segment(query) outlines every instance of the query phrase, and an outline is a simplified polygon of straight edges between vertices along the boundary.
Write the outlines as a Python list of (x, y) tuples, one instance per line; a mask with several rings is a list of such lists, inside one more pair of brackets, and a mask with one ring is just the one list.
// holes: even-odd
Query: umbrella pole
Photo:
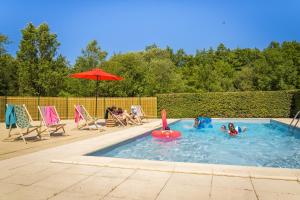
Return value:
[(99, 85), (98, 81), (98, 77), (97, 75), (96, 86), (96, 101), (95, 112), (95, 116), (97, 119), (97, 105), (98, 91), (98, 85)]

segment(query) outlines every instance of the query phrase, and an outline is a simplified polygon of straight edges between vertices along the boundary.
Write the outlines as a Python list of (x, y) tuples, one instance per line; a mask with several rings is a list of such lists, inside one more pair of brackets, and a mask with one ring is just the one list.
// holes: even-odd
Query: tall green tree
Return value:
[(50, 32), (48, 25), (44, 23), (36, 27), (30, 22), (22, 31), (22, 37), (17, 54), (18, 72), (20, 86), (19, 87), (19, 93), (22, 95), (32, 95), (53, 96), (57, 96), (63, 89), (64, 85), (64, 81), (67, 74), (67, 62), (62, 55), (57, 55), (57, 51), (60, 44), (57, 40), (57, 35)]
[(14, 59), (11, 55), (7, 53), (6, 48), (6, 44), (7, 46), (9, 42), (7, 36), (0, 34), (0, 75), (1, 73), (0, 80), (0, 96), (9, 95), (14, 96), (18, 95), (18, 88), (17, 75), (17, 71), (16, 64)]
[(124, 54), (115, 55), (108, 61), (104, 64), (103, 68), (107, 71), (114, 74), (122, 76), (124, 79), (121, 81), (108, 81), (101, 83), (101, 90), (104, 96), (142, 96), (146, 95), (145, 90), (147, 88), (147, 84), (145, 82), (145, 75), (147, 68), (147, 62), (145, 62), (144, 58), (142, 53), (128, 53)]
[(145, 76), (146, 86), (147, 84), (146, 90), (146, 94), (150, 96), (152, 96), (159, 93), (171, 93), (182, 92), (183, 85), (181, 84), (183, 83), (179, 73), (178, 75), (175, 70), (175, 66), (170, 59), (154, 59), (150, 61), (147, 73)]
[[(107, 52), (102, 50), (97, 41), (96, 40), (92, 40), (92, 41), (88, 43), (85, 49), (82, 49), (81, 54), (76, 60), (74, 67), (70, 72), (71, 73), (81, 72), (90, 70), (97, 67), (101, 67), (104, 62), (107, 55)], [(69, 95), (82, 96), (94, 96), (95, 94), (95, 81), (80, 79), (73, 79), (69, 78), (68, 80), (67, 78), (67, 86)]]

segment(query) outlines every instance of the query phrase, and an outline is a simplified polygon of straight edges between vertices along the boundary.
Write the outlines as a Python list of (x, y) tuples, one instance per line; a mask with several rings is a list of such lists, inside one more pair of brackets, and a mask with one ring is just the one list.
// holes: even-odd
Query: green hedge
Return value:
[(298, 92), (294, 95), (294, 97), (292, 109), (292, 116), (294, 116), (299, 110), (300, 112), (300, 91)]
[(165, 107), (170, 118), (192, 118), (199, 114), (214, 117), (231, 117), (240, 118), (255, 117), (262, 118), (291, 117), (295, 112), (295, 111), (300, 109), (300, 90), (294, 90), (290, 91), (271, 91), (239, 92), (220, 92), (198, 93), (188, 93), (166, 94), (161, 94), (157, 95), (158, 112)]

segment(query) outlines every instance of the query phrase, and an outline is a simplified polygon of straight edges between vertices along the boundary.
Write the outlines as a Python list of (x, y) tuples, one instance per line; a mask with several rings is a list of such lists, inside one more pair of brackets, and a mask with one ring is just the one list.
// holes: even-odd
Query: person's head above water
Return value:
[(234, 128), (235, 128), (233, 123), (229, 122), (231, 123), (228, 123), (228, 129), (230, 130), (234, 130)]
[(222, 125), (221, 128), (222, 130), (226, 130), (226, 126), (224, 125)]

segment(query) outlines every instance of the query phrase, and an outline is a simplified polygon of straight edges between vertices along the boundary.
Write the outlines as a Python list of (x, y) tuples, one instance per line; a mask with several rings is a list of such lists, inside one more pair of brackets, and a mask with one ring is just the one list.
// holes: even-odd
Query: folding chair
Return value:
[(114, 114), (111, 110), (108, 109), (108, 112), (112, 118), (115, 122), (117, 124), (121, 125), (122, 126), (126, 126), (126, 122), (118, 116)]
[[(104, 130), (101, 125), (97, 124), (98, 119), (91, 117), (91, 116), (88, 112), (83, 105), (74, 105), (75, 109), (75, 122), (77, 123), (77, 127), (78, 129), (82, 129), (86, 127), (88, 127), (89, 130), (92, 130), (91, 125), (95, 125), (98, 130), (103, 131), (105, 131)], [(84, 122), (84, 124), (80, 126), (79, 124), (80, 120), (83, 120)]]
[[(31, 124), (33, 121), (25, 105), (24, 104), (22, 105), (12, 105), (14, 106), (14, 110), (16, 117), (16, 121), (17, 131), (16, 135), (20, 135), (16, 138), (21, 137), (26, 144), (27, 144), (27, 142), (24, 136), (28, 135), (30, 133), (35, 131), (37, 134), (37, 138), (38, 136), (41, 140), (41, 132), (38, 130), (42, 127), (40, 126), (34, 126)], [(9, 131), (8, 138), (10, 138), (11, 137), (12, 125), (8, 128), (10, 129)], [(5, 105), (8, 107), (8, 104)]]
[(64, 123), (62, 123), (58, 114), (55, 106), (38, 106), (39, 114), (40, 112), (42, 122), (46, 128), (50, 136), (52, 133), (56, 133), (58, 130), (62, 129), (64, 135), (65, 133), (65, 129), (63, 128), (67, 125)]
[(146, 115), (145, 114), (141, 106), (142, 105), (132, 105), (131, 108), (131, 112), (142, 120), (144, 119), (148, 120), (149, 117)]

